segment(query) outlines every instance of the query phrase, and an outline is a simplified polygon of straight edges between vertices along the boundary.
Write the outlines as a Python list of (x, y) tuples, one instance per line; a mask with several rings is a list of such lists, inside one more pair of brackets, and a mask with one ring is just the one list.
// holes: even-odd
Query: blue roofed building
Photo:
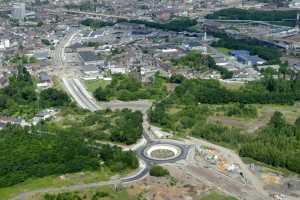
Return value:
[(249, 51), (245, 50), (232, 50), (228, 53), (232, 56), (235, 57), (237, 61), (243, 64), (250, 66), (258, 65), (262, 65), (262, 64), (266, 63), (266, 61), (258, 56), (256, 55), (251, 55)]

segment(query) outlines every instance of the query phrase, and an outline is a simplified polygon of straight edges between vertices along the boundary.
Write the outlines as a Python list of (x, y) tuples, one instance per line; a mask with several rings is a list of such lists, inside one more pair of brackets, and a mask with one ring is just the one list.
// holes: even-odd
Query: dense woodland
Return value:
[(179, 66), (188, 67), (194, 69), (198, 71), (202, 71), (202, 72), (207, 70), (210, 69), (214, 70), (219, 71), (222, 76), (222, 78), (227, 79), (232, 78), (233, 74), (233, 73), (229, 71), (225, 68), (216, 65), (216, 64), (214, 60), (211, 56), (207, 55), (202, 55), (200, 52), (194, 51), (189, 52), (189, 53), (182, 57), (177, 59), (173, 59), (172, 62), (174, 65)]
[(115, 172), (128, 169), (133, 169), (138, 166), (138, 162), (135, 156), (132, 152), (124, 152), (119, 148), (106, 145), (98, 145), (96, 149), (94, 144), (85, 140), (75, 129), (69, 132), (62, 129), (58, 131), (60, 133), (52, 133), (40, 132), (34, 128), (30, 130), (15, 126), (11, 126), (4, 129), (0, 132), (1, 136), (0, 145), (0, 187), (7, 187), (24, 181), (30, 178), (41, 177), (52, 175), (58, 175), (68, 173), (83, 171), (90, 171), (97, 170), (102, 167), (101, 162), (104, 162), (104, 166)]
[[(225, 9), (217, 11), (212, 14), (208, 14), (206, 17), (209, 19), (213, 19), (238, 20), (246, 20), (263, 21), (267, 21), (271, 23), (274, 22), (282, 22), (282, 25), (286, 25), (288, 26), (290, 25), (295, 26), (296, 22), (296, 18), (298, 11), (296, 10), (271, 10), (269, 11), (263, 10), (247, 9), (249, 10), (244, 9), (234, 8), (227, 8), (229, 9)], [(289, 23), (292, 21), (294, 23)]]
[(208, 116), (212, 115), (215, 110), (211, 110), (217, 105), (227, 116), (234, 116), (250, 118), (256, 117), (257, 111), (251, 104), (292, 104), (300, 99), (300, 75), (296, 79), (291, 81), (280, 79), (267, 78), (260, 81), (251, 82), (239, 89), (231, 90), (222, 87), (218, 81), (210, 80), (183, 80), (177, 77), (172, 79), (181, 82), (170, 96), (160, 102), (156, 103), (149, 113), (149, 117), (152, 123), (159, 125), (179, 135), (184, 133), (190, 135), (203, 138), (238, 150), (241, 156), (251, 158), (273, 166), (286, 168), (295, 172), (300, 173), (300, 161), (299, 157), (300, 137), (300, 117), (296, 120), (295, 124), (288, 124), (281, 113), (275, 111), (274, 115), (267, 126), (257, 131), (257, 134), (251, 135), (241, 133), (240, 129), (225, 127), (223, 125), (208, 122)]
[(100, 101), (107, 101), (115, 99), (126, 101), (142, 99), (160, 99), (166, 95), (167, 91), (164, 83), (165, 83), (164, 79), (157, 74), (153, 78), (151, 82), (147, 85), (142, 84), (142, 82), (132, 75), (127, 75), (117, 74), (113, 76), (112, 82), (104, 88), (100, 86), (98, 88), (94, 93), (95, 98)]
[(23, 65), (18, 65), (16, 73), (9, 79), (9, 86), (6, 87), (0, 90), (0, 114), (3, 115), (10, 116), (14, 115), (19, 116), (31, 117), (41, 109), (56, 106), (64, 106), (69, 104), (70, 100), (66, 93), (59, 91), (55, 89), (48, 89), (44, 90), (40, 93), (37, 92), (35, 82), (30, 75), (26, 69)]

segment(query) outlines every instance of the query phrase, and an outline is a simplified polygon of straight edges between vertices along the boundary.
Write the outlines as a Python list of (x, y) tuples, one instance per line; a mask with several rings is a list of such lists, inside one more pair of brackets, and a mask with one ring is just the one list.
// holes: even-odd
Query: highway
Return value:
[(93, 112), (99, 110), (100, 108), (94, 101), (90, 96), (86, 90), (82, 85), (78, 79), (67, 79), (63, 78), (63, 82), (65, 86), (65, 87), (68, 92), (78, 104), (81, 107), (85, 109), (87, 109)]

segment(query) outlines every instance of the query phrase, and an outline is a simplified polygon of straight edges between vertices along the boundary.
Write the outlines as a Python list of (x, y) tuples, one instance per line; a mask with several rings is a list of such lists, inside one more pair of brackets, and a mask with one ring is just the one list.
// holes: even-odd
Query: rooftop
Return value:
[(93, 52), (89, 51), (83, 51), (78, 53), (81, 58), (84, 62), (88, 62), (100, 60), (96, 57), (98, 56)]

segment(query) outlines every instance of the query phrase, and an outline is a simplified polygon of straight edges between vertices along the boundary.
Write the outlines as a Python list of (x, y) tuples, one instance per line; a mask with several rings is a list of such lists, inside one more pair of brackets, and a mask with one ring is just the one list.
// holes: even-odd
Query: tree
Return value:
[(179, 84), (182, 83), (185, 78), (184, 76), (180, 74), (175, 74), (177, 75), (172, 75), (170, 79), (170, 82), (173, 83)]
[(283, 114), (280, 112), (276, 111), (271, 118), (270, 122), (268, 123), (271, 125), (275, 127), (276, 128), (280, 128), (286, 125), (286, 124)]
[(283, 75), (283, 78), (285, 81), (286, 77), (287, 73), (288, 75), (288, 62), (286, 61), (285, 63), (281, 64), (280, 63), (279, 73)]
[(51, 45), (51, 42), (47, 39), (41, 39), (41, 41), (44, 45), (49, 46)]
[(94, 91), (94, 95), (97, 100), (102, 101), (108, 101), (109, 99), (109, 93), (107, 89), (103, 89), (101, 86), (99, 87)]
[(42, 91), (40, 95), (41, 106), (44, 107), (50, 107), (65, 106), (69, 104), (71, 102), (67, 94), (66, 93), (53, 88), (49, 88), (47, 89)]
[(298, 117), (295, 122), (295, 125), (298, 127), (300, 127), (300, 117)]
[(8, 104), (7, 100), (7, 97), (3, 96), (5, 95), (0, 95), (0, 109), (3, 109), (7, 108), (7, 102)]

